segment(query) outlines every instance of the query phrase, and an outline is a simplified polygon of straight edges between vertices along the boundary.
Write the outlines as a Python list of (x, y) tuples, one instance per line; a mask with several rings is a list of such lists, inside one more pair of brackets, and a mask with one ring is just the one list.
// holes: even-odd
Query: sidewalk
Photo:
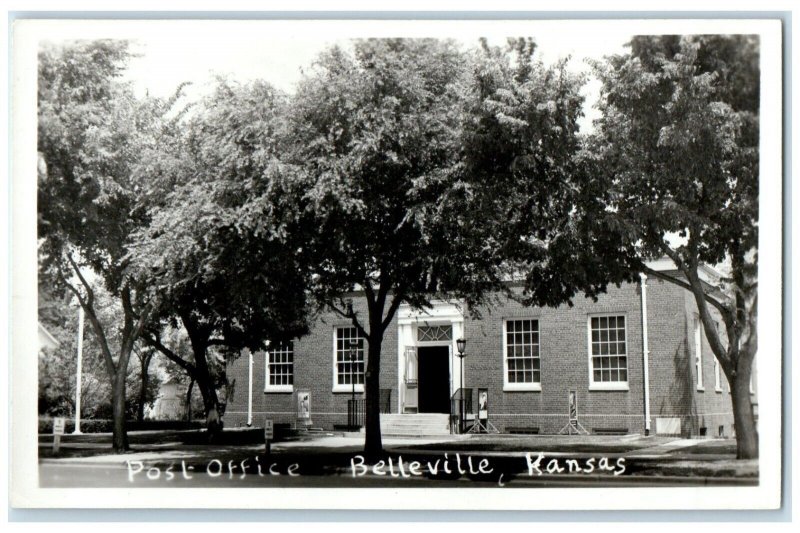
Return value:
[(677, 439), (657, 444), (653, 446), (642, 448), (627, 454), (626, 457), (634, 458), (657, 457), (672, 453), (681, 450), (700, 445), (703, 441), (699, 439)]
[[(456, 481), (494, 484), (500, 481), (553, 486), (567, 484), (623, 485), (632, 484), (752, 485), (758, 483), (758, 461), (735, 461), (733, 441), (645, 437), (638, 435), (612, 436), (506, 435), (450, 435), (438, 437), (384, 437), (384, 462), (384, 473), (372, 472), (373, 465), (363, 457), (364, 435), (346, 435), (329, 433), (316, 435), (309, 439), (271, 443), (271, 455), (266, 456), (264, 444), (213, 445), (172, 442), (132, 444), (130, 453), (111, 454), (108, 442), (69, 442), (63, 445), (70, 457), (42, 457), (49, 444), (40, 443), (39, 474), (52, 482), (74, 486), (111, 481), (124, 484), (133, 473), (156, 471), (190, 472), (209, 482), (223, 471), (228, 476), (248, 477), (254, 485), (273, 482), (260, 476), (269, 464), (284, 473), (295, 464), (309, 484), (350, 486), (357, 470), (359, 478), (380, 484), (397, 482), (397, 469), (409, 471), (413, 464), (431, 465), (438, 471), (423, 475), (434, 487)], [(488, 476), (475, 471), (483, 460), (495, 473)]]
[[(725, 450), (716, 439), (688, 439), (634, 435), (612, 436), (590, 436), (481, 434), (483, 435), (453, 435), (422, 437), (383, 437), (384, 450), (391, 453), (406, 452), (436, 454), (451, 452), (520, 457), (529, 452), (547, 452), (549, 456), (599, 455), (634, 458), (651, 458), (678, 455), (694, 447), (716, 446), (709, 455), (719, 455)], [(176, 432), (164, 433), (161, 439), (153, 439), (154, 431), (130, 433), (131, 451), (124, 454), (113, 454), (110, 450), (110, 435), (99, 434), (69, 435), (61, 443), (62, 456), (52, 458), (56, 460), (74, 459), (82, 462), (123, 460), (135, 455), (152, 459), (161, 458), (181, 458), (219, 453), (262, 451), (265, 444), (250, 439), (235, 443), (210, 444), (198, 443), (196, 438), (188, 441), (178, 439)], [(363, 448), (365, 436), (358, 434), (345, 434), (329, 432), (270, 444), (274, 452), (287, 452), (295, 454), (359, 453)], [(46, 435), (40, 435), (40, 458), (48, 458), (53, 439)], [(72, 454), (68, 452), (78, 450), (97, 453)], [(733, 453), (733, 441), (729, 441), (729, 453)], [(693, 455), (702, 457), (705, 451)]]

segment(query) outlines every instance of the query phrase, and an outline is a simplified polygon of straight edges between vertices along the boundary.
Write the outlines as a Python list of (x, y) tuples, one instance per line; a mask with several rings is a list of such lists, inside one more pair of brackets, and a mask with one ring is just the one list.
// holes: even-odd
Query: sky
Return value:
[[(514, 28), (506, 33), (503, 26), (442, 32), (433, 24), (428, 31), (410, 31), (406, 28), (379, 32), (367, 31), (351, 22), (347, 27), (315, 26), (287, 22), (282, 29), (273, 24), (236, 22), (231, 24), (204, 25), (192, 24), (176, 30), (174, 26), (156, 25), (151, 30), (134, 32), (122, 31), (119, 36), (133, 39), (132, 50), (138, 55), (130, 63), (126, 78), (133, 82), (138, 94), (170, 96), (181, 82), (191, 82), (186, 91), (187, 98), (193, 99), (209, 92), (216, 74), (241, 82), (263, 79), (282, 90), (290, 93), (321, 51), (332, 45), (345, 43), (353, 37), (406, 35), (423, 36), (437, 35), (454, 38), (466, 48), (476, 46), (480, 36), (487, 35), (492, 44), (502, 44), (507, 36), (533, 36), (538, 45), (537, 54), (547, 64), (570, 55), (569, 69), (591, 75), (586, 58), (601, 59), (606, 55), (623, 52), (631, 34), (624, 31), (604, 32), (573, 30), (556, 25), (540, 28)], [(599, 94), (600, 82), (590, 79), (583, 91), (586, 100), (581, 128), (585, 131), (599, 114), (592, 108)]]

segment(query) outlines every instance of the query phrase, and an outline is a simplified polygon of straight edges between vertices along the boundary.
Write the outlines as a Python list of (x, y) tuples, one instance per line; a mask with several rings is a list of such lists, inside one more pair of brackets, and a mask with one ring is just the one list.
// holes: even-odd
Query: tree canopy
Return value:
[(592, 297), (604, 291), (609, 283), (617, 283), (631, 278), (626, 243), (607, 227), (600, 200), (602, 181), (596, 179), (581, 160), (583, 145), (578, 122), (583, 113), (583, 97), (581, 93), (585, 78), (570, 71), (567, 57), (547, 67), (535, 57), (536, 44), (532, 39), (510, 39), (506, 47), (491, 47), (485, 41), (476, 63), (462, 136), (464, 160), (460, 172), (469, 191), (468, 215), (472, 235), (495, 251), (499, 261), (506, 269), (505, 279), (525, 279), (522, 301), (528, 305), (556, 306), (570, 301), (578, 292)]
[[(292, 221), (276, 206), (274, 213), (246, 201), (252, 195), (272, 191), (268, 168), (275, 155), (275, 134), (284, 98), (264, 82), (241, 86), (218, 80), (216, 91), (198, 106), (179, 115), (157, 145), (144, 156), (142, 172), (149, 174), (152, 189), (161, 199), (152, 203), (149, 212), (152, 221), (138, 232), (131, 260), (138, 274), (149, 282), (149, 289), (158, 302), (144, 338), (191, 374), (203, 394), (211, 424), (218, 425), (218, 402), (209, 351), (210, 346), (234, 356), (242, 349), (263, 349), (267, 341), (278, 341), (298, 336), (307, 330), (306, 277), (293, 243), (285, 238)], [(193, 350), (194, 362), (184, 360), (159, 339), (163, 326), (179, 327), (186, 328)]]

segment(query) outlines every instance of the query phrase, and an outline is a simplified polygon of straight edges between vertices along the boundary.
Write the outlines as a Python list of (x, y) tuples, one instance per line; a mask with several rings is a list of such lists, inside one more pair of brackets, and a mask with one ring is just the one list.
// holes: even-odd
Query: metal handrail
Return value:
[(351, 429), (361, 428), (364, 424), (366, 405), (366, 400), (363, 398), (359, 398), (355, 399), (347, 399), (347, 426)]
[(458, 388), (451, 398), (450, 418), (451, 422), (451, 431), (461, 433), (465, 433), (468, 419), (467, 416), (468, 413), (473, 413), (473, 388)]
[[(355, 399), (347, 399), (347, 426), (352, 429), (363, 427), (365, 423), (366, 400), (363, 396)], [(380, 413), (391, 413), (391, 403), (392, 389), (380, 389)]]

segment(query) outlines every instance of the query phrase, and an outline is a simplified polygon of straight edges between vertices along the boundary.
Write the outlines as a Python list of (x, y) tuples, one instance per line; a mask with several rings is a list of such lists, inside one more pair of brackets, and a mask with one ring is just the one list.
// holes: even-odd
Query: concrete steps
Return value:
[(418, 414), (381, 414), (381, 431), (382, 435), (393, 436), (417, 436), (450, 435), (449, 414), (431, 413), (420, 413)]

